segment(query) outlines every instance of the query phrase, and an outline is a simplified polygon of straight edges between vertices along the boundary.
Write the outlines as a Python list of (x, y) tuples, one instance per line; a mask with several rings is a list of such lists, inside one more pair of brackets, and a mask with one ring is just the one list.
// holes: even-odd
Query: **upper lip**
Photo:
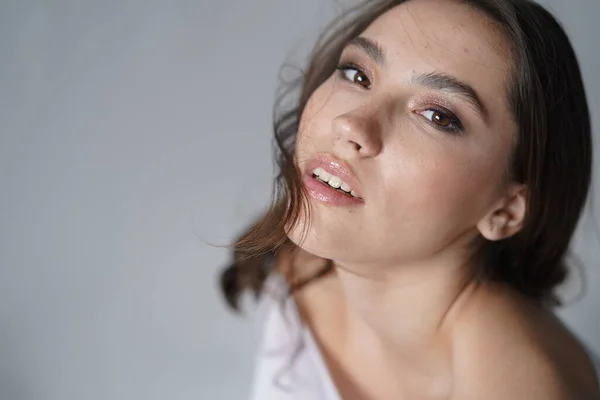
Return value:
[(327, 172), (338, 177), (348, 184), (351, 188), (359, 197), (364, 199), (362, 194), (362, 190), (359, 182), (349, 166), (342, 161), (328, 155), (319, 155), (307, 164), (307, 172), (312, 173), (313, 170), (319, 167), (323, 168)]

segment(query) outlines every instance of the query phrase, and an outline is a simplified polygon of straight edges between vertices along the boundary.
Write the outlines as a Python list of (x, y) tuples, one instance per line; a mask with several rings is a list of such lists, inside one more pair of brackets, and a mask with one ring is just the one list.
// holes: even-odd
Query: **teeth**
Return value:
[[(316, 175), (322, 180), (326, 182), (327, 182), (331, 179), (332, 175), (326, 172), (321, 168), (318, 168), (312, 172)], [(315, 172), (315, 171), (319, 171), (320, 172)]]
[(340, 178), (334, 175), (330, 174), (321, 168), (319, 167), (311, 172), (318, 177), (322, 181), (329, 184), (332, 187), (336, 189), (340, 189), (354, 197), (360, 197), (357, 192), (353, 190), (349, 185)]
[(342, 180), (336, 176), (333, 176), (329, 179), (328, 184), (331, 186), (337, 189), (338, 188), (343, 184)]

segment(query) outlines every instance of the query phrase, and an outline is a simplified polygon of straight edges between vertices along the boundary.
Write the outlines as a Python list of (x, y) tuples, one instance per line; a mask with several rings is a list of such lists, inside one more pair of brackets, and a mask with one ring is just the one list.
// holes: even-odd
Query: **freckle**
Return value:
[(464, 49), (463, 49), (466, 55), (467, 54), (469, 53), (469, 48), (468, 47), (464, 47)]

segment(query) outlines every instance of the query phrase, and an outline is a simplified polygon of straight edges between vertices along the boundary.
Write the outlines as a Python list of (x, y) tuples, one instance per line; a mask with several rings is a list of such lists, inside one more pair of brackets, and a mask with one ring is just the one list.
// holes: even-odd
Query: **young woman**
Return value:
[(567, 276), (566, 254), (589, 190), (592, 159), (590, 119), (579, 67), (569, 40), (555, 18), (531, 0), (375, 0), (360, 5), (330, 27), (318, 43), (301, 83), (297, 106), (277, 117), (275, 128), (279, 173), (273, 205), (237, 242), (233, 262), (222, 274), (221, 285), (231, 305), (236, 307), (239, 294), (248, 288), (261, 295), (262, 336), (253, 389), (253, 399), (426, 399), (547, 400), (600, 399), (597, 373), (590, 353), (551, 312), (558, 301), (553, 291)]

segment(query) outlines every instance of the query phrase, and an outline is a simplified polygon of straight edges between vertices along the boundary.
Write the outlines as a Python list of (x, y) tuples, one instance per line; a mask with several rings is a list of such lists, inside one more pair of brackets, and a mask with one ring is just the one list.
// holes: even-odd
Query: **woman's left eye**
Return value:
[(429, 121), (437, 128), (446, 131), (452, 132), (454, 133), (461, 132), (465, 129), (462, 124), (458, 118), (448, 111), (444, 111), (430, 108), (418, 113)]

